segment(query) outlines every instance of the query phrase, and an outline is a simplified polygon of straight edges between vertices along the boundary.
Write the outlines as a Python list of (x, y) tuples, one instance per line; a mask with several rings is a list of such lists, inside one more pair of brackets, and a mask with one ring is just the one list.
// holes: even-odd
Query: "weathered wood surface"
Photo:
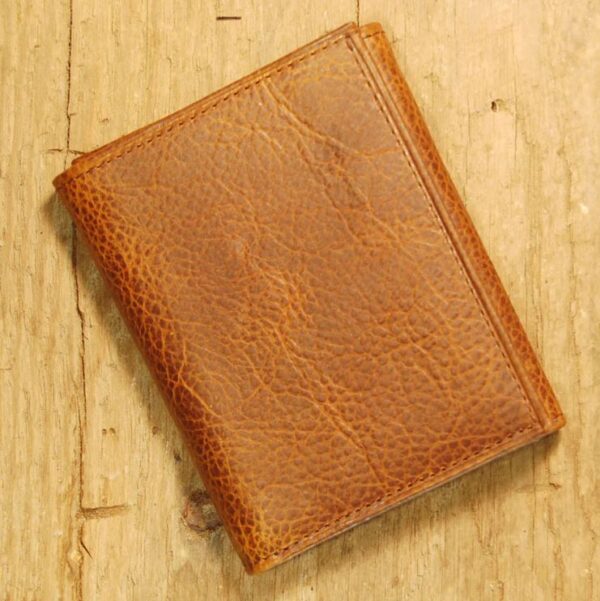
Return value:
[[(600, 5), (582, 0), (423, 1), (355, 0), (292, 2), (288, 0), (195, 2), (183, 0), (149, 3), (90, 0), (14, 0), (0, 3), (0, 304), (0, 600), (57, 599), (388, 600), (592, 600), (600, 598), (600, 397), (600, 209), (597, 198), (600, 175)], [(524, 450), (405, 505), (262, 576), (247, 577), (208, 504), (179, 437), (106, 290), (52, 191), (51, 180), (75, 155), (173, 111), (357, 16), (363, 22), (381, 20), (392, 38), (397, 56), (450, 170), (566, 411), (569, 426), (557, 437)]]

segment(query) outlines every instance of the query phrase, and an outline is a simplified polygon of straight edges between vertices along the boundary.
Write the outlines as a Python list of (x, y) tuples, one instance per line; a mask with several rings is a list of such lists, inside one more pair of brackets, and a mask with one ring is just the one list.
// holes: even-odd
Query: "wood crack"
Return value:
[(127, 512), (131, 507), (127, 504), (120, 504), (120, 505), (88, 507), (81, 507), (79, 515), (85, 519), (102, 519), (121, 515)]
[[(83, 597), (83, 581), (84, 559), (82, 548), (91, 559), (91, 555), (83, 540), (83, 531), (85, 520), (82, 513), (83, 491), (83, 478), (84, 438), (86, 419), (87, 397), (85, 359), (85, 328), (84, 317), (80, 302), (80, 290), (77, 261), (78, 249), (76, 228), (73, 222), (71, 229), (71, 262), (75, 293), (75, 307), (79, 323), (80, 333), (80, 367), (82, 394), (82, 399), (77, 401), (79, 440), (79, 455), (78, 500), (79, 508), (76, 527), (77, 547), (76, 552), (77, 558), (75, 590), (77, 599), (81, 601)], [(66, 73), (66, 87), (65, 110), (67, 128), (64, 150), (65, 154), (63, 168), (66, 169), (71, 151), (71, 105), (73, 26), (73, 0), (69, 0), (68, 43)], [(49, 149), (50, 152), (59, 149)]]
[[(70, 0), (69, 5), (69, 24), (68, 47), (66, 73), (67, 80), (66, 93), (66, 119), (67, 123), (66, 144), (67, 153), (70, 149), (71, 133), (71, 77), (72, 55), (73, 29), (73, 0)], [(65, 162), (64, 166), (66, 169), (67, 156), (65, 156)]]

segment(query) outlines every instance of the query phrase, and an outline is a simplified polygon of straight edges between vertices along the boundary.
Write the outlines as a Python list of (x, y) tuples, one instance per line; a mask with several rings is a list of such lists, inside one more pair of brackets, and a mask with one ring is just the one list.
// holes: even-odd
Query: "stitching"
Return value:
[(485, 451), (496, 448), (518, 435), (529, 431), (533, 429), (533, 425), (529, 425), (521, 428), (513, 432), (501, 439), (484, 446), (475, 453), (464, 459), (463, 458), (455, 460), (438, 469), (434, 469), (418, 477), (411, 480), (406, 484), (402, 486), (389, 491), (368, 504), (362, 505), (344, 514), (296, 540), (292, 543), (278, 551), (265, 556), (257, 555), (257, 559), (264, 560), (282, 555), (287, 551), (294, 548), (305, 542), (309, 542), (313, 540), (323, 531), (336, 525), (340, 522), (361, 512), (372, 508), (379, 504), (386, 502), (388, 498), (398, 494), (400, 492), (408, 493), (419, 484), (431, 480), (436, 476), (444, 473), (459, 464), (465, 463), (468, 460), (481, 456)]
[[(389, 126), (399, 147), (407, 160), (416, 182), (428, 204), (428, 208), (432, 213), (477, 303), (480, 311), (515, 381), (526, 399), (525, 391), (506, 355), (493, 329), (477, 295), (451, 242), (439, 215), (432, 205), (432, 200), (423, 185), (401, 140), (398, 136), (393, 125), (360, 61), (356, 55), (356, 51), (350, 37), (351, 33), (347, 33), (334, 40), (330, 41), (300, 57), (276, 68), (221, 97), (211, 104), (192, 110), (189, 115), (174, 122), (155, 133), (126, 146), (117, 154), (109, 156), (85, 170), (61, 182), (60, 187), (85, 175), (148, 144), (164, 135), (176, 130), (216, 107), (226, 100), (237, 95), (280, 72), (293, 66), (344, 40), (350, 40), (350, 44), (346, 44), (358, 65), (362, 75), (371, 91), (379, 109)], [(517, 435), (534, 429), (534, 424), (521, 428), (481, 448), (476, 452), (465, 458), (458, 459), (442, 467), (430, 471), (364, 505), (358, 507), (344, 514), (297, 539), (292, 543), (276, 552), (266, 555), (255, 555), (260, 560), (264, 560), (282, 555), (287, 551), (304, 543), (315, 539), (323, 531), (354, 515), (374, 507), (400, 492), (408, 492), (418, 484), (431, 480), (437, 475), (442, 474), (458, 464), (463, 464), (472, 459), (481, 455), (487, 450), (498, 447)], [(380, 30), (361, 38), (366, 39), (384, 33)], [(531, 405), (527, 403), (529, 415), (533, 417)]]
[(383, 30), (379, 30), (377, 31), (372, 33), (366, 36), (361, 36), (363, 40), (365, 40), (377, 35), (383, 35)]
[[(66, 178), (60, 183), (59, 188), (63, 188), (68, 183), (73, 182), (84, 175), (89, 173), (148, 144), (166, 134), (178, 129), (184, 125), (193, 121), (199, 116), (213, 109), (226, 100), (233, 97), (267, 79), (285, 69), (292, 67), (324, 50), (329, 47), (337, 44), (347, 37), (347, 34), (339, 38), (331, 41), (294, 60), (288, 62), (252, 81), (243, 86), (238, 87), (209, 105), (194, 110), (183, 119), (172, 123), (150, 136), (143, 138), (132, 144), (126, 145), (118, 154), (108, 155), (105, 159), (73, 176)], [(363, 37), (363, 39), (368, 39), (374, 36), (383, 34), (382, 29)]]
[(377, 31), (372, 33), (366, 36), (361, 36), (363, 40), (365, 40), (377, 35), (381, 35), (384, 33), (383, 30), (379, 30)]
[[(255, 86), (262, 81), (269, 78), (285, 69), (292, 67), (332, 46), (338, 44), (349, 35), (345, 34), (318, 47), (304, 55), (298, 58), (281, 65), (275, 69), (269, 71), (258, 78), (253, 80), (242, 86), (237, 87), (229, 93), (219, 98), (211, 104), (194, 109), (189, 115), (164, 127), (151, 135), (141, 139), (135, 143), (127, 145), (118, 154), (110, 155), (96, 164), (67, 179), (60, 184), (61, 189), (66, 184), (74, 181), (86, 174), (90, 173), (99, 168), (107, 164), (128, 154), (137, 149), (145, 146), (164, 135), (181, 128), (182, 126), (192, 122), (200, 115), (204, 114), (213, 109), (226, 100), (237, 95), (246, 90)], [(365, 37), (370, 37), (381, 32), (376, 32)]]

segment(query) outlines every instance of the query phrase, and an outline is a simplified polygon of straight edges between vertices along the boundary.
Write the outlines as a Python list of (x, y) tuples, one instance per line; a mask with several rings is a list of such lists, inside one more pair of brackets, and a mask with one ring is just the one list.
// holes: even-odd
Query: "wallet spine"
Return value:
[(452, 244), (467, 277), (483, 306), (510, 362), (517, 375), (538, 418), (543, 431), (549, 433), (559, 429), (565, 424), (565, 417), (561, 411), (551, 386), (544, 373), (514, 308), (457, 191), (438, 151), (419, 108), (396, 62), (391, 45), (379, 23), (371, 23), (350, 35), (353, 44), (370, 72), (369, 76), (378, 88), (380, 101), (391, 118), (406, 149), (407, 153), (431, 200), (435, 211)]

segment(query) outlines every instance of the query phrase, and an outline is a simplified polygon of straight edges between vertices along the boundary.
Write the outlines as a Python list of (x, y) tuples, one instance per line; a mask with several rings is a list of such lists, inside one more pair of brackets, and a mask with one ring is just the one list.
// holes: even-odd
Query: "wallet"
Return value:
[(434, 144), (380, 25), (347, 24), (181, 111), (77, 158), (54, 182), (105, 279), (162, 392), (225, 527), (248, 573), (261, 572), (402, 502), (560, 428), (565, 421), (557, 400)]

